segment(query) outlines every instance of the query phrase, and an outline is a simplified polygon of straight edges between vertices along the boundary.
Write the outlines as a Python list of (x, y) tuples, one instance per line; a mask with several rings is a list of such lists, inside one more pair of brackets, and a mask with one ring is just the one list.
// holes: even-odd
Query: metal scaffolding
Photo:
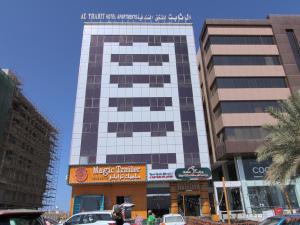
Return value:
[(58, 149), (57, 141), (58, 131), (37, 109), (22, 93), (20, 83), (14, 74), (8, 70), (4, 73), (0, 69), (0, 75), (6, 79), (0, 79), (0, 86), (2, 86), (1, 80), (9, 79), (14, 85), (12, 95), (8, 102), (6, 97), (2, 98), (7, 102), (7, 110), (4, 112), (6, 120), (2, 129), (2, 141), (0, 141), (0, 198), (0, 208), (38, 208), (53, 209), (55, 205), (56, 187), (57, 183), (60, 152)]

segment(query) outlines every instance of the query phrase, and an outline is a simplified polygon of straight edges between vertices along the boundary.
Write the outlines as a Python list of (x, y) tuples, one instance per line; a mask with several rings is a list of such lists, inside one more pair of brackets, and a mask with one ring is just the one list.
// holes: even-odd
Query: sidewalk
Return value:
[[(228, 223), (218, 222), (214, 222), (210, 220), (197, 218), (198, 217), (187, 217), (186, 220), (187, 224), (190, 225), (228, 225)], [(256, 221), (242, 220), (238, 220), (240, 221), (233, 221), (232, 220), (231, 225), (258, 225), (258, 222)]]

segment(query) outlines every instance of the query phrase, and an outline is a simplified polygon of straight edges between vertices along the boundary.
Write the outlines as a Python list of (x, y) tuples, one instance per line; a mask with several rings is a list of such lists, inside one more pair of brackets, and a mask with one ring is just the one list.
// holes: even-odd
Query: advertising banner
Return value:
[(106, 183), (112, 183), (135, 182), (139, 182), (146, 181), (146, 165), (93, 165), (89, 166), (70, 166), (69, 171), (68, 184), (85, 184)]
[(261, 162), (257, 162), (256, 159), (242, 159), (244, 170), (246, 180), (260, 180), (264, 179), (265, 176), (271, 163), (271, 160), (269, 160)]
[(175, 173), (175, 169), (162, 169), (160, 170), (148, 170), (147, 173), (147, 180), (150, 181), (165, 181), (176, 180)]
[(194, 180), (209, 179), (211, 176), (211, 170), (208, 168), (192, 166), (191, 167), (179, 169), (176, 169), (175, 174), (176, 178), (182, 180)]

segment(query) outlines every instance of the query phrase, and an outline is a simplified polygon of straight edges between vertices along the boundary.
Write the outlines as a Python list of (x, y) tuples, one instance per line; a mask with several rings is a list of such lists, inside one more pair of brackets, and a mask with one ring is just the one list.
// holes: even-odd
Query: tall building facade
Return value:
[[(199, 215), (207, 212), (201, 207), (208, 203), (208, 180), (210, 176), (210, 166), (199, 79), (197, 68), (193, 29), (191, 24), (127, 23), (100, 22), (98, 23), (85, 23), (84, 27), (78, 81), (69, 171), (69, 183), (72, 187), (71, 212), (75, 213), (84, 210), (111, 209), (116, 204), (127, 202), (135, 204), (132, 217), (139, 214), (145, 217), (147, 210), (154, 210), (158, 215), (168, 212), (183, 212), (187, 215)], [(194, 206), (189, 207), (188, 202), (195, 202)]]
[[(256, 148), (262, 144), (266, 131), (261, 126), (268, 123), (273, 124), (277, 122), (265, 111), (269, 107), (278, 107), (278, 101), (286, 99), (294, 92), (299, 90), (300, 72), (300, 50), (299, 46), (300, 36), (300, 16), (270, 16), (266, 19), (258, 20), (229, 20), (207, 19), (204, 24), (200, 38), (201, 45), (198, 56), (201, 83), (207, 126), (210, 142), (210, 154), (213, 162), (212, 166), (213, 170), (214, 189), (218, 212), (225, 211), (225, 204), (222, 198), (222, 188), (221, 177), (224, 176), (230, 187), (231, 210), (238, 212), (245, 212), (251, 214), (260, 214), (264, 211), (276, 207), (287, 208), (287, 202), (279, 187), (270, 185), (263, 179), (271, 162), (257, 163), (255, 156)], [(288, 192), (293, 208), (298, 208), (300, 199), (299, 181), (292, 181), (287, 187)]]
[(37, 109), (22, 93), (19, 82), (16, 76), (9, 70), (0, 69), (0, 209), (21, 208), (37, 208), (52, 209), (55, 207), (57, 168), (57, 164), (58, 149), (56, 148), (57, 134), (57, 130)]

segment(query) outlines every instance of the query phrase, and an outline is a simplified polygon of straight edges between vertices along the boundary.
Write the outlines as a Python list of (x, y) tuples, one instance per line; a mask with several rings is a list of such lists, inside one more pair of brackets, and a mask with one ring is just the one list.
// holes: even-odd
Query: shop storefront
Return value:
[(188, 182), (179, 182), (175, 184), (175, 188), (177, 188), (177, 196), (178, 207), (179, 213), (180, 213), (186, 216), (197, 216), (206, 215), (210, 213), (209, 211), (208, 196), (208, 183), (205, 181), (202, 182), (198, 181), (190, 181)]
[(72, 187), (72, 194), (70, 210), (72, 214), (83, 211), (104, 210), (111, 210), (115, 204), (121, 204), (125, 202), (136, 204), (132, 211), (132, 216), (139, 215), (146, 217), (147, 205), (146, 199), (140, 196), (146, 196), (146, 165), (94, 165), (92, 166), (71, 166), (69, 170), (69, 183)]
[[(252, 215), (262, 215), (266, 212), (279, 207), (288, 210), (289, 208), (286, 196), (281, 186), (277, 185), (272, 185), (264, 179), (270, 163), (269, 161), (259, 163), (253, 158), (247, 158), (237, 157), (235, 161), (239, 178), (239, 181), (227, 181), (226, 184), (228, 196), (230, 203), (230, 208), (233, 213), (246, 213)], [(286, 192), (291, 205), (293, 209), (298, 209), (300, 200), (300, 180), (295, 180), (283, 186)], [(218, 213), (220, 214), (226, 211), (224, 198), (223, 183), (221, 182), (214, 182), (214, 187)]]
[(208, 191), (208, 180), (211, 176), (210, 170), (206, 168), (191, 167), (186, 169), (173, 169), (151, 170), (146, 171), (146, 165), (93, 165), (89, 166), (71, 166), (69, 170), (69, 183), (72, 187), (72, 194), (70, 212), (73, 214), (83, 211), (106, 210), (111, 210), (115, 204), (132, 203), (135, 205), (130, 213), (133, 218), (137, 215), (142, 215), (145, 219), (148, 210), (152, 210), (158, 217), (168, 213), (180, 213), (187, 216), (197, 216), (209, 214)]
[[(170, 213), (179, 213), (186, 216), (193, 216), (208, 215), (210, 212), (210, 208), (208, 198), (208, 180), (211, 176), (211, 171), (207, 168), (189, 167), (191, 168), (171, 170), (148, 171), (147, 200), (149, 209), (155, 211), (159, 214)], [(158, 207), (160, 211), (157, 210)]]

